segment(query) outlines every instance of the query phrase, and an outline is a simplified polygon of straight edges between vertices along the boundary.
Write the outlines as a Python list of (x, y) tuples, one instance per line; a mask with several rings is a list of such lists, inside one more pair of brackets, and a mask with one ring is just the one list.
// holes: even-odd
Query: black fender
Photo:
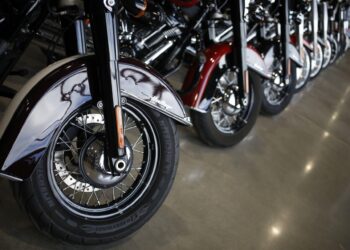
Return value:
[[(37, 164), (45, 153), (55, 132), (69, 115), (83, 105), (100, 100), (97, 89), (98, 80), (95, 63), (94, 56), (78, 56), (62, 60), (44, 69), (31, 79), (12, 100), (2, 119), (0, 127), (0, 146), (1, 150), (0, 161), (0, 175), (13, 180), (22, 180), (29, 177)], [(167, 82), (150, 68), (133, 59), (122, 59), (119, 63), (120, 76), (122, 95), (155, 109), (182, 124), (190, 125), (190, 121), (186, 113), (181, 100)]]

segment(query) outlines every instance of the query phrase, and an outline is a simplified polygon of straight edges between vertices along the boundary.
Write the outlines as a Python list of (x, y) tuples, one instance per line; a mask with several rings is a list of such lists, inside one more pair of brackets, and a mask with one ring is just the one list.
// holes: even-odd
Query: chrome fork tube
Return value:
[(238, 78), (238, 82), (240, 86), (240, 96), (248, 97), (249, 91), (249, 80), (248, 69), (246, 59), (247, 42), (246, 37), (246, 24), (244, 20), (244, 13), (245, 9), (243, 0), (236, 0), (231, 2), (231, 15), (233, 27), (233, 46), (235, 49), (233, 54), (234, 60), (234, 65), (237, 67), (236, 70)]
[(78, 19), (74, 21), (74, 25), (76, 33), (77, 49), (78, 54), (86, 54), (86, 41), (85, 37), (84, 24), (82, 19)]
[(328, 32), (328, 19), (329, 21), (328, 12), (328, 4), (327, 2), (323, 2), (322, 5), (322, 30), (323, 42), (325, 43), (327, 42)]
[(282, 58), (282, 62), (283, 74), (284, 80), (286, 84), (289, 84), (289, 82), (291, 71), (291, 64), (290, 60), (288, 47), (290, 38), (290, 34), (289, 13), (289, 0), (283, 0), (281, 5), (280, 8), (280, 16), (281, 32)]
[(312, 23), (312, 36), (313, 52), (313, 57), (315, 57), (317, 47), (318, 27), (319, 18), (318, 15), (318, 9), (317, 0), (312, 0), (312, 9), (311, 13)]
[(304, 30), (304, 15), (300, 15), (299, 20), (299, 24), (297, 28), (297, 43), (299, 51), (299, 53), (303, 59), (303, 55), (304, 49), (303, 50)]

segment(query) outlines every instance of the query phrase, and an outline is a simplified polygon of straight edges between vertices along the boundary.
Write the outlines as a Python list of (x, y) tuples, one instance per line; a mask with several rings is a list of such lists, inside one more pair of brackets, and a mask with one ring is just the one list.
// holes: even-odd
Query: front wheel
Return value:
[(338, 47), (338, 42), (332, 37), (330, 37), (329, 40), (331, 47), (331, 51), (330, 64), (333, 64), (336, 60), (338, 55), (339, 45)]
[(116, 173), (105, 165), (104, 154), (104, 119), (100, 109), (92, 105), (78, 110), (65, 121), (55, 134), (46, 155), (42, 160), (29, 180), (23, 183), (13, 185), (15, 196), (39, 229), (43, 232), (66, 242), (77, 244), (95, 244), (106, 243), (126, 237), (145, 224), (162, 204), (170, 189), (175, 176), (178, 157), (178, 139), (175, 125), (172, 120), (144, 106), (129, 101), (123, 108), (127, 165), (121, 172)]
[(282, 74), (276, 72), (281, 72), (281, 64), (277, 62), (273, 79), (267, 79), (263, 81), (263, 95), (261, 113), (265, 115), (276, 115), (282, 112), (289, 104), (294, 94), (296, 81), (295, 79), (296, 73), (296, 65), (291, 60), (291, 73), (288, 85), (284, 82)]
[(310, 78), (312, 79), (316, 77), (320, 72), (322, 68), (323, 60), (323, 52), (320, 44), (318, 42), (317, 44), (316, 50), (315, 52), (311, 51), (311, 69)]
[(323, 62), (322, 67), (323, 69), (327, 67), (330, 63), (330, 62), (332, 55), (332, 49), (331, 44), (329, 40), (330, 39), (327, 39), (323, 48)]
[(309, 51), (304, 47), (303, 46), (303, 51), (301, 59), (302, 59), (303, 65), (302, 67), (297, 67), (296, 70), (296, 79), (295, 92), (299, 92), (306, 86), (309, 81), (311, 70), (311, 60)]
[(218, 68), (211, 78), (210, 82), (211, 86), (216, 86), (208, 112), (203, 113), (192, 110), (191, 114), (193, 124), (201, 140), (210, 146), (227, 147), (235, 145), (242, 141), (250, 131), (254, 125), (259, 114), (261, 103), (261, 84), (259, 78), (251, 74), (249, 78), (249, 93), (247, 97), (243, 99), (240, 95), (240, 88), (237, 79), (237, 75), (227, 67), (222, 69)]

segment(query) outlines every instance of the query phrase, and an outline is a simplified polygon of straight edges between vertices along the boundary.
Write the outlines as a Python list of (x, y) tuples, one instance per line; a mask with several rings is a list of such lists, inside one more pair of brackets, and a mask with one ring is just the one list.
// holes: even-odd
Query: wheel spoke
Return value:
[(83, 198), (85, 194), (86, 186), (86, 184), (82, 184), (84, 185), (83, 191), (82, 189), (82, 194), (80, 199), (79, 204), (82, 204)]
[(139, 144), (141, 139), (142, 139), (143, 134), (142, 132), (136, 141), (132, 146), (133, 151), (138, 144)]
[[(63, 203), (62, 204), (75, 213), (91, 218), (113, 214), (121, 213), (139, 199), (143, 195), (142, 188), (149, 186), (152, 180), (154, 170), (157, 166), (158, 159), (152, 147), (158, 148), (158, 141), (151, 123), (143, 113), (143, 110), (136, 107), (128, 108), (128, 103), (123, 109), (123, 119), (126, 144), (133, 160), (133, 166), (125, 173), (120, 176), (111, 176), (110, 181), (113, 183), (105, 183), (110, 187), (102, 188), (93, 184), (96, 180), (90, 176), (82, 173), (84, 165), (79, 164), (92, 164), (93, 169), (104, 168), (103, 164), (100, 162), (104, 153), (104, 144), (99, 135), (104, 132), (105, 128), (102, 111), (93, 108), (89, 108), (84, 111), (78, 112), (60, 128), (60, 133), (57, 135), (50, 153), (51, 157), (51, 175), (50, 175), (52, 186), (58, 194)], [(104, 173), (109, 177), (110, 173), (106, 170)]]
[(93, 188), (93, 193), (97, 201), (98, 205), (101, 205), (100, 201), (95, 191), (95, 188)]
[(87, 137), (87, 134), (94, 134), (94, 131), (88, 130), (88, 129), (81, 126), (72, 122), (70, 124), (75, 127), (80, 129), (84, 131), (84, 132)]

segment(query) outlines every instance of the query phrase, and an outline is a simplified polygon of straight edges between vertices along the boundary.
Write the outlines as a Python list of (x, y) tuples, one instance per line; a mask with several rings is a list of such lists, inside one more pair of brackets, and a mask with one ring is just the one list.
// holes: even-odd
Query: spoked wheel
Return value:
[(285, 83), (282, 76), (279, 72), (281, 72), (282, 67), (280, 62), (274, 63), (275, 69), (273, 75), (273, 79), (268, 79), (264, 80), (263, 85), (263, 95), (261, 112), (265, 115), (276, 115), (283, 111), (287, 107), (291, 100), (295, 91), (295, 85), (296, 83), (295, 78), (296, 72), (296, 68), (295, 64), (291, 62), (292, 64), (292, 69), (291, 78), (288, 84)]
[(209, 145), (224, 147), (232, 146), (240, 142), (249, 132), (255, 123), (261, 106), (261, 85), (259, 80), (250, 73), (250, 84), (249, 93), (246, 99), (240, 96), (240, 86), (237, 79), (237, 74), (233, 72), (227, 65), (222, 68), (217, 68), (210, 81), (208, 86), (217, 86), (212, 97), (209, 109), (205, 114), (197, 111), (191, 111), (192, 120), (198, 134), (202, 141)]
[(323, 61), (322, 68), (326, 68), (330, 63), (331, 58), (332, 54), (332, 50), (330, 41), (328, 40), (330, 39), (327, 39), (324, 45), (323, 50)]
[(166, 196), (172, 184), (175, 174), (178, 155), (178, 141), (174, 124), (170, 119), (143, 106), (128, 102), (123, 108), (126, 148), (126, 165), (116, 165), (117, 172), (106, 164), (104, 151), (105, 147), (104, 119), (100, 109), (90, 106), (78, 111), (65, 121), (57, 132), (44, 160), (37, 167), (32, 177), (23, 184), (16, 184), (14, 188), (18, 200), (25, 208), (40, 230), (62, 240), (73, 243), (86, 244), (105, 243), (125, 237), (141, 227), (155, 212), (159, 208)]
[(332, 64), (336, 61), (338, 53), (339, 48), (338, 45), (337, 40), (332, 37), (330, 37), (329, 40), (331, 47), (331, 51), (330, 64)]
[(296, 70), (296, 80), (295, 91), (298, 92), (302, 90), (307, 84), (308, 83), (311, 71), (311, 60), (309, 51), (304, 47), (303, 48), (302, 58), (303, 66), (301, 67), (297, 67)]
[(315, 78), (320, 72), (322, 68), (323, 62), (323, 52), (320, 44), (318, 42), (315, 52), (311, 52), (311, 69), (310, 78)]

